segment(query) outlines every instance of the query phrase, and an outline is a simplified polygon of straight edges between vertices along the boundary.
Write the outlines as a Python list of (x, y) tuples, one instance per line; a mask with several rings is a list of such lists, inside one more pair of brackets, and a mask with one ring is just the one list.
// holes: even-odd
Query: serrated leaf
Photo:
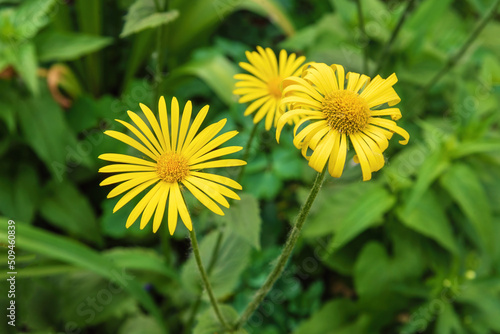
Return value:
[(53, 181), (47, 186), (44, 198), (40, 204), (40, 213), (50, 224), (63, 230), (74, 236), (80, 237), (86, 240), (100, 243), (102, 239), (101, 235), (92, 206), (86, 197), (71, 183), (67, 181), (59, 182)]
[(446, 249), (455, 254), (458, 255), (458, 248), (454, 238), (452, 229), (444, 211), (438, 200), (432, 191), (428, 190), (417, 203), (412, 210), (408, 211), (403, 209), (397, 210), (399, 219), (408, 227), (420, 233), (433, 239)]
[(121, 38), (137, 33), (146, 29), (153, 28), (166, 24), (175, 20), (179, 16), (179, 12), (175, 9), (167, 12), (158, 12), (156, 8), (154, 0), (136, 0), (129, 10), (125, 18), (125, 24), (120, 35)]
[[(240, 275), (248, 265), (251, 246), (240, 237), (232, 233), (224, 233), (215, 263), (209, 277), (215, 296), (219, 298), (226, 297), (232, 293), (236, 287), (239, 280)], [(194, 258), (191, 256), (182, 268), (181, 279), (185, 286), (194, 293), (199, 293), (200, 285), (200, 278), (198, 269)], [(200, 252), (203, 263), (206, 269), (209, 264), (216, 245), (219, 232), (216, 231), (204, 236), (200, 243)]]
[(236, 235), (240, 237), (257, 249), (260, 249), (260, 236), (262, 219), (261, 219), (260, 214), (259, 201), (253, 196), (245, 193), (240, 195), (241, 200), (234, 201), (226, 212), (225, 216), (221, 217), (220, 219), (225, 222), (228, 228)]
[[(193, 334), (204, 334), (223, 333), (228, 332), (220, 323), (215, 313), (212, 308), (208, 308), (208, 309), (199, 315), (197, 319), (197, 323), (193, 331)], [(238, 313), (231, 306), (225, 305), (219, 305), (220, 310), (223, 318), (229, 324), (236, 322), (238, 317)], [(231, 331), (231, 333), (238, 334), (247, 334), (247, 332), (243, 329), (235, 331)]]
[(492, 234), (493, 230), (492, 223), (491, 207), (488, 198), (482, 185), (476, 174), (469, 166), (462, 163), (456, 163), (440, 178), (441, 185), (447, 190), (449, 194), (458, 204), (463, 212), (472, 223), (483, 243), (485, 250), (490, 251), (494, 248)]
[(75, 60), (85, 55), (99, 50), (111, 44), (113, 40), (109, 37), (96, 36), (65, 31), (59, 31), (49, 30), (37, 36), (34, 41), (37, 47), (38, 56), (40, 61), (64, 61)]

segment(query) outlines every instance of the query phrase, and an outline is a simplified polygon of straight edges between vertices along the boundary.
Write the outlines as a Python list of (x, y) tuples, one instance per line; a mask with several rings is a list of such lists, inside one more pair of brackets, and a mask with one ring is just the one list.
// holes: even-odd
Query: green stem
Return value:
[(410, 11), (415, 0), (408, 0), (406, 7), (390, 37), (389, 41), (385, 45), (383, 50), (378, 60), (376, 70), (372, 73), (372, 77), (379, 73), (383, 67), (392, 45), (399, 33)]
[(449, 58), (444, 66), (427, 84), (422, 91), (422, 94), (424, 94), (428, 91), (454, 67), (458, 61), (465, 53), (489, 21), (493, 18), (496, 13), (497, 9), (500, 4), (500, 0), (497, 0), (493, 5), (488, 12), (480, 21), (476, 26), (466, 41), (460, 49), (454, 55)]
[[(201, 290), (196, 300), (191, 309), (190, 316), (187, 322), (185, 329), (186, 334), (190, 332), (193, 323), (199, 307), (201, 304), (202, 296), (202, 292)], [(207, 274), (210, 275), (216, 262), (218, 253), (222, 242), (223, 232), (221, 231), (218, 236), (216, 242), (215, 246), (212, 252), (210, 263), (207, 267)]]
[(237, 329), (243, 327), (248, 320), (269, 292), (276, 281), (281, 275), (299, 237), (302, 228), (309, 213), (311, 207), (320, 189), (326, 175), (327, 167), (322, 172), (317, 175), (306, 201), (299, 212), (297, 216), (296, 222), (289, 235), (282, 252), (279, 257), (275, 266), (263, 285), (256, 293), (253, 298), (244, 311), (235, 325)]
[(164, 27), (160, 25), (157, 29), (157, 58), (155, 74), (155, 99), (154, 103), (158, 103), (158, 101), (161, 95), (161, 89), (163, 78), (163, 59), (164, 57), (162, 44), (163, 38)]
[(213, 292), (211, 285), (209, 281), (207, 273), (202, 263), (195, 231), (194, 232), (194, 227), (190, 232), (190, 237), (194, 255), (204, 286), (208, 294), (211, 303), (215, 313), (219, 321), (223, 327), (229, 330), (229, 326), (222, 315)]
[[(247, 161), (250, 151), (253, 140), (257, 131), (256, 132), (259, 123), (255, 123), (251, 131), (243, 156), (242, 161)], [(245, 169), (246, 165), (243, 165), (240, 169), (237, 179), (237, 182), (240, 183), (244, 174)]]
[(364, 18), (363, 16), (361, 0), (356, 0), (357, 6), (358, 18), (360, 27), (362, 43), (363, 53), (363, 73), (367, 73), (368, 67), (367, 68), (368, 56), (368, 37), (366, 33)]

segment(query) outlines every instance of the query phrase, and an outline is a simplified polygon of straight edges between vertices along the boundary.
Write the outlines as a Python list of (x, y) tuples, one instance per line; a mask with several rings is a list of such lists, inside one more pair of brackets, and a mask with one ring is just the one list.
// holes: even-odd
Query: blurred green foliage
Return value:
[[(365, 49), (370, 71), (380, 63), (380, 56), (408, 2), (404, 1), (361, 0), (368, 42), (361, 35), (355, 1), (255, 0), (171, 0), (167, 11), (163, 0), (123, 0), (117, 1), (1, 0), (0, 5), (0, 209), (2, 227), (11, 219), (16, 220), (16, 281), (17, 332), (40, 333), (212, 333), (221, 331), (202, 291), (183, 228), (171, 238), (163, 227), (156, 236), (136, 225), (127, 230), (123, 225), (132, 204), (112, 215), (114, 203), (98, 185), (102, 177), (96, 173), (102, 163), (96, 157), (103, 152), (126, 152), (126, 146), (101, 134), (106, 129), (124, 130), (114, 119), (124, 119), (128, 109), (137, 110), (139, 101), (155, 108), (155, 92), (184, 101), (191, 99), (197, 109), (210, 104), (209, 122), (228, 117), (228, 127), (240, 130), (233, 143), (245, 146), (253, 124), (231, 93), (238, 62), (245, 60), (244, 52), (258, 45), (302, 53), (311, 61), (342, 64), (350, 71), (361, 72)], [(349, 162), (341, 179), (328, 179), (314, 205), (293, 258), (286, 271), (241, 333), (277, 334), (374, 333), (500, 333), (500, 19), (498, 11), (456, 65), (435, 85), (431, 80), (464, 43), (480, 18), (489, 11), (495, 0), (415, 1), (379, 73), (384, 77), (395, 72), (400, 80), (395, 89), (401, 95), (402, 125), (411, 135), (409, 146), (390, 145), (386, 165), (370, 182), (361, 183), (360, 167)], [(199, 235), (203, 261), (212, 268), (210, 278), (227, 320), (235, 320), (266, 277), (315, 174), (293, 146), (289, 132), (278, 146), (273, 131), (267, 133), (260, 127), (258, 138), (252, 145), (240, 202), (234, 203), (224, 217), (215, 217), (194, 200), (187, 199)], [(66, 76), (57, 75), (54, 65), (64, 63), (70, 68)], [(0, 332), (12, 332), (5, 320), (0, 323)], [(9, 300), (2, 291), (0, 305), (4, 310)], [(1, 228), (0, 241), (7, 243), (7, 229)], [(62, 104), (61, 96), (71, 99), (71, 106)], [(216, 260), (212, 255), (222, 237)], [(7, 267), (0, 274), (5, 283)], [(162, 74), (155, 71), (163, 61)]]

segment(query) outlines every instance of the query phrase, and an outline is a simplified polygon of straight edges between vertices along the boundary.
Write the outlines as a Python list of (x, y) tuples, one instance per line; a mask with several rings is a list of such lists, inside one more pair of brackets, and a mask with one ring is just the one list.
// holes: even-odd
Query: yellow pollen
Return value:
[(170, 183), (179, 182), (186, 178), (189, 174), (189, 165), (187, 159), (180, 154), (175, 152), (168, 152), (161, 155), (157, 162), (156, 170), (159, 177), (164, 181)]
[(279, 100), (282, 96), (281, 86), (282, 80), (280, 77), (276, 77), (271, 79), (268, 81), (268, 90), (270, 95)]
[(326, 95), (322, 103), (322, 112), (326, 114), (328, 123), (332, 128), (337, 130), (341, 133), (348, 134), (352, 134), (361, 131), (368, 123), (370, 117), (369, 114), (369, 109), (364, 99), (354, 92), (345, 90), (341, 90), (337, 91), (334, 91)]

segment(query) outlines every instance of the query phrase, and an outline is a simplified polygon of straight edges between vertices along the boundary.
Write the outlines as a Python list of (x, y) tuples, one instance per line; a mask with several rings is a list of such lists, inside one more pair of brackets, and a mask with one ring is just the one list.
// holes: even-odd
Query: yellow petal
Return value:
[(240, 146), (230, 146), (232, 147), (227, 147), (215, 150), (208, 153), (198, 158), (191, 160), (190, 159), (190, 164), (196, 164), (205, 161), (209, 160), (241, 151), (244, 148)]
[(177, 99), (173, 96), (171, 103), (171, 140), (172, 150), (175, 151), (177, 150), (177, 143), (179, 127), (179, 105)]
[(141, 176), (135, 178), (120, 184), (114, 188), (110, 192), (107, 196), (107, 198), (112, 198), (141, 184), (151, 180), (158, 179), (158, 176), (154, 173), (145, 173), (145, 175)]
[(404, 138), (404, 140), (399, 141), (400, 144), (405, 145), (408, 143), (409, 139), (409, 135), (407, 131), (400, 127), (393, 121), (385, 119), (379, 118), (370, 118), (369, 123), (383, 127), (384, 127), (398, 134)]
[(332, 151), (335, 141), (335, 136), (333, 132), (329, 132), (317, 147), (314, 151), (309, 161), (309, 165), (318, 172), (322, 172), (329, 157)]
[(173, 185), (172, 185), (168, 207), (168, 225), (170, 236), (171, 234), (172, 236), (175, 231), (177, 223), (178, 217), (178, 204), (179, 200), (176, 196), (176, 194), (173, 189)]
[(157, 176), (157, 172), (132, 172), (130, 173), (123, 173), (110, 176), (103, 180), (100, 184), (100, 186), (103, 186), (121, 182), (140, 177), (147, 175), (153, 176)]
[(163, 152), (163, 148), (159, 143), (157, 139), (153, 133), (151, 131), (147, 125), (138, 115), (131, 111), (127, 112), (129, 116), (136, 125), (142, 132), (153, 145), (156, 149), (159, 152)]
[(184, 152), (184, 148), (188, 147), (198, 131), (207, 114), (209, 109), (209, 105), (205, 105), (200, 111), (195, 118), (190, 128), (184, 143), (183, 148)]
[(141, 103), (139, 105), (152, 127), (154, 132), (160, 143), (163, 149), (162, 151), (164, 151), (168, 150), (168, 148), (165, 142), (164, 137), (157, 119), (149, 107)]
[(189, 145), (183, 149), (183, 153), (186, 158), (190, 158), (192, 156), (205, 145), (214, 137), (219, 133), (226, 123), (228, 119), (224, 119), (214, 124), (210, 125), (203, 130), (193, 139)]
[(108, 130), (103, 133), (111, 137), (121, 141), (143, 153), (149, 157), (154, 160), (156, 160), (159, 155), (157, 152), (154, 153), (135, 140), (128, 136), (122, 133), (116, 131), (110, 130)]
[(364, 151), (358, 142), (357, 138), (352, 136), (350, 136), (351, 141), (355, 150), (361, 166), (363, 177), (363, 181), (366, 181), (371, 179), (371, 169), (370, 164), (366, 155)]
[(210, 185), (210, 181), (205, 180), (201, 179), (191, 176), (189, 176), (186, 180), (195, 186), (206, 194), (218, 203), (227, 208), (229, 207), (229, 204), (225, 198)]
[(162, 189), (160, 189), (161, 193), (161, 196), (158, 202), (157, 208), (155, 214), (153, 222), (153, 233), (156, 233), (160, 226), (163, 219), (164, 213), (167, 203), (167, 201), (170, 189), (171, 188), (169, 183), (163, 182), (162, 183)]
[(113, 209), (113, 213), (114, 213), (121, 208), (126, 204), (133, 198), (140, 193), (145, 189), (155, 183), (159, 181), (157, 180), (153, 180), (146, 182), (134, 188), (124, 195), (117, 203)]
[[(232, 138), (238, 134), (238, 131), (230, 131), (219, 136), (209, 142), (191, 156), (191, 163), (196, 163), (199, 158), (203, 155), (219, 146)], [(234, 153), (232, 152), (228, 153), (224, 153), (227, 154)], [(208, 153), (212, 155), (212, 152)], [(239, 151), (240, 150), (236, 150), (235, 152)], [(209, 159), (204, 159), (207, 160)]]
[(133, 164), (147, 166), (155, 167), (156, 163), (138, 158), (132, 156), (121, 154), (105, 153), (107, 154), (102, 154), (98, 157), (99, 159), (114, 162)]
[(160, 184), (156, 184), (139, 202), (134, 208), (127, 219), (126, 223), (126, 227), (128, 228), (136, 221), (139, 216), (144, 210), (144, 209), (149, 202), (156, 193), (160, 187)]
[(161, 128), (161, 132), (162, 132), (166, 147), (166, 151), (168, 151), (172, 150), (170, 139), (169, 125), (166, 104), (165, 100), (163, 96), (161, 96), (158, 104), (159, 116)]
[(99, 173), (108, 173), (127, 172), (148, 172), (155, 171), (155, 168), (150, 166), (131, 165), (129, 164), (111, 164), (113, 165), (108, 165), (103, 167), (99, 169)]
[(191, 193), (204, 205), (209, 209), (215, 213), (223, 216), (224, 214), (220, 207), (206, 195), (193, 185), (189, 182), (187, 180), (183, 180), (182, 182)]
[(145, 137), (136, 127), (124, 121), (116, 119), (118, 122), (126, 127), (143, 143), (144, 143), (149, 150), (156, 155), (160, 155), (159, 151), (151, 144), (150, 140)]
[(183, 112), (182, 118), (179, 135), (178, 146), (178, 151), (182, 151), (182, 149), (188, 130), (192, 112), (192, 105), (191, 101), (188, 101), (185, 105)]
[(162, 188), (163, 190), (162, 184), (165, 182), (162, 182), (157, 185), (158, 186), (157, 190), (154, 194), (150, 199), (145, 208), (142, 214), (140, 224), (140, 230), (144, 229), (149, 222), (156, 208), (163, 193)]
[(223, 160), (219, 160), (201, 163), (190, 166), (191, 171), (192, 170), (197, 170), (210, 168), (229, 167), (240, 166), (248, 164), (245, 161), (236, 159), (221, 159)]
[(241, 190), (242, 186), (238, 183), (230, 178), (219, 175), (207, 173), (192, 171), (189, 173), (194, 176), (217, 182), (235, 189)]

